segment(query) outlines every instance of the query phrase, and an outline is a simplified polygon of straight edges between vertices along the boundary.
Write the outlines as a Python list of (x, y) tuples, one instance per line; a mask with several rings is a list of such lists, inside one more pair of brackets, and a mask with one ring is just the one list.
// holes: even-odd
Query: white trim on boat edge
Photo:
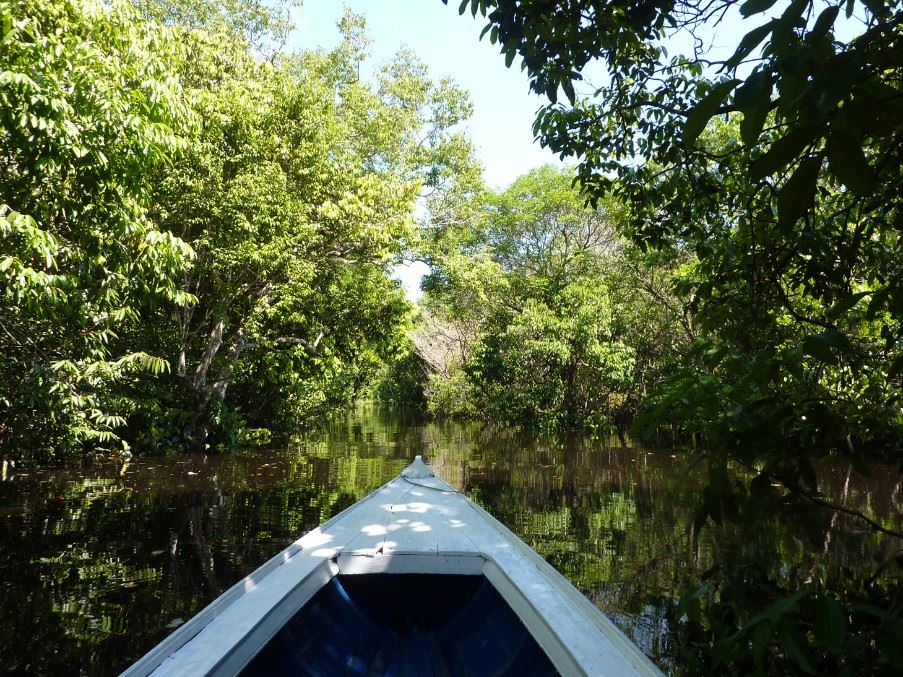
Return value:
[(123, 673), (124, 677), (176, 675), (234, 675), (243, 668), (272, 637), (335, 574), (412, 573), (484, 575), (508, 603), (562, 674), (620, 677), (661, 674), (657, 667), (592, 603), (523, 541), (464, 495), (435, 477), (418, 456), (401, 475), (307, 534), (225, 592)]

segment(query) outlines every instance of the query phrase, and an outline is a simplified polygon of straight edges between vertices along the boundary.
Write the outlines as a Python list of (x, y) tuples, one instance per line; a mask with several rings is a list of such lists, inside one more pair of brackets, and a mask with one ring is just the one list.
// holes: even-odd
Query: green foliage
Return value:
[(5, 458), (113, 448), (166, 451), (193, 445), (211, 447), (282, 434), (353, 400), (403, 341), (410, 307), (389, 272), (415, 238), (414, 203), (426, 190), (441, 196), (457, 174), (474, 171), (471, 145), (452, 129), (471, 113), (466, 95), (449, 80), (434, 81), (414, 55), (404, 49), (368, 83), (357, 77), (368, 43), (363, 18), (348, 12), (339, 23), (345, 40), (334, 50), (281, 54), (291, 2), (171, 0), (104, 3), (77, 0), (53, 3), (0, 2), (3, 36), (0, 48), (0, 341), (0, 447)]
[(623, 428), (648, 383), (660, 379), (664, 353), (670, 353), (681, 340), (672, 294), (656, 278), (668, 269), (663, 258), (655, 265), (615, 235), (611, 221), (620, 216), (616, 204), (601, 209), (586, 208), (568, 172), (545, 167), (519, 178), (505, 191), (492, 195), (477, 191), (457, 209), (460, 217), (426, 232), (433, 270), (425, 285), (428, 308), (454, 325), (434, 328), (433, 334), (455, 335), (459, 347), (454, 359), (435, 366), (429, 387), (430, 410), (437, 414), (476, 412), (491, 419), (542, 427)]
[(285, 41), (292, 27), (290, 16), (291, 9), (301, 5), (301, 0), (129, 0), (144, 16), (154, 22), (192, 28), (200, 28), (237, 39), (257, 53), (263, 52), (272, 56)]
[(170, 30), (140, 24), (127, 6), (74, 0), (55, 3), (22, 1), (0, 3), (3, 38), (0, 54), (0, 334), (0, 446), (6, 455), (47, 454), (89, 443), (108, 447), (134, 403), (110, 387), (169, 369), (162, 357), (119, 344), (120, 334), (139, 323), (143, 314), (165, 303), (186, 303), (176, 279), (189, 263), (191, 251), (185, 243), (147, 221), (150, 171), (182, 151), (194, 120), (172, 71), (183, 55)]
[(634, 351), (613, 335), (611, 313), (604, 289), (579, 286), (573, 283), (561, 291), (558, 305), (554, 309), (531, 298), (498, 334), (489, 334), (481, 340), (466, 368), (478, 391), (487, 414), (498, 419), (550, 427), (574, 425), (585, 426), (613, 421), (612, 410), (627, 398), (635, 362)]
[[(521, 54), (534, 90), (553, 100), (537, 117), (536, 130), (541, 140), (559, 153), (581, 157), (577, 174), (590, 202), (599, 201), (611, 189), (625, 205), (621, 229), (643, 248), (686, 248), (700, 260), (679, 285), (703, 334), (699, 354), (733, 355), (737, 359), (688, 371), (728, 382), (732, 396), (779, 427), (796, 428), (813, 400), (826, 409), (816, 425), (802, 423), (809, 438), (823, 438), (824, 449), (893, 449), (901, 438), (900, 389), (894, 365), (900, 360), (901, 331), (898, 214), (900, 93), (899, 89), (900, 9), (892, 5), (846, 3), (845, 11), (865, 17), (858, 36), (844, 43), (833, 37), (840, 7), (832, 5), (817, 13), (811, 3), (795, 2), (745, 36), (732, 57), (716, 63), (728, 77), (717, 76), (703, 54), (669, 56), (662, 42), (678, 30), (704, 31), (709, 14), (684, 3), (651, 3), (638, 10), (625, 3), (581, 0), (553, 17), (542, 14), (542, 3), (514, 0), (475, 4), (489, 19), (490, 35), (506, 55)], [(580, 82), (580, 70), (597, 59), (611, 71), (611, 82), (587, 97), (573, 97), (570, 106), (556, 103), (558, 89)], [(734, 403), (706, 420), (676, 417), (685, 428), (715, 436), (709, 424), (729, 426)], [(741, 13), (752, 18), (768, 11), (771, 3), (746, 3)]]
[[(173, 308), (153, 339), (165, 345), (176, 367), (165, 390), (154, 390), (144, 416), (134, 418), (136, 434), (147, 448), (235, 444), (243, 427), (267, 428), (283, 437), (305, 423), (353, 401), (403, 342), (408, 310), (401, 288), (388, 274), (414, 236), (413, 205), (423, 190), (442, 190), (441, 181), (471, 156), (468, 144), (450, 130), (471, 111), (466, 96), (449, 81), (433, 82), (416, 56), (404, 50), (379, 71), (373, 83), (362, 82), (357, 75), (368, 43), (362, 18), (348, 12), (339, 23), (345, 40), (332, 51), (305, 52), (262, 62), (249, 53), (244, 35), (224, 31), (218, 20), (200, 30), (183, 29), (183, 39), (192, 46), (193, 59), (181, 73), (205, 127), (174, 166), (159, 174), (153, 198), (155, 219), (191, 244), (198, 259), (183, 283), (198, 302), (184, 309)], [(158, 401), (170, 412), (160, 421)]]
[(381, 403), (394, 405), (400, 409), (421, 412), (426, 411), (427, 403), (425, 392), (425, 383), (428, 378), (428, 368), (409, 339), (399, 347), (399, 352), (384, 365), (377, 380), (372, 386), (371, 395), (373, 399)]
[(471, 380), (458, 364), (445, 375), (430, 373), (423, 388), (424, 395), (427, 405), (427, 412), (432, 416), (438, 418), (478, 419), (480, 413), (477, 409), (478, 398)]

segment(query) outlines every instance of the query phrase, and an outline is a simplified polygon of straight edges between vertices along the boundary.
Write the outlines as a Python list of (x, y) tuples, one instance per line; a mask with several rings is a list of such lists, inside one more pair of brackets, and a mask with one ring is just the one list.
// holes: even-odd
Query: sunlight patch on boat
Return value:
[(429, 509), (435, 507), (430, 504), (423, 502), (410, 502), (412, 503), (397, 504), (382, 506), (386, 509), (392, 512), (401, 512), (426, 513)]
[(315, 529), (305, 535), (301, 541), (301, 544), (305, 549), (324, 545), (330, 542), (334, 539), (334, 536), (324, 533), (318, 529)]

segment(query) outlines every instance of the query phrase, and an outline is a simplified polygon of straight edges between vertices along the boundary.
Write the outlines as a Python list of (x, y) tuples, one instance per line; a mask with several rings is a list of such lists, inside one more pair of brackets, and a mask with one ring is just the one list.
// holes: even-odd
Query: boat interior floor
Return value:
[(406, 574), (361, 574), (335, 577), (302, 607), (241, 672), (246, 676), (291, 674), (330, 677), (337, 675), (447, 676), (556, 675), (556, 670), (531, 634), (493, 586), (482, 576)]

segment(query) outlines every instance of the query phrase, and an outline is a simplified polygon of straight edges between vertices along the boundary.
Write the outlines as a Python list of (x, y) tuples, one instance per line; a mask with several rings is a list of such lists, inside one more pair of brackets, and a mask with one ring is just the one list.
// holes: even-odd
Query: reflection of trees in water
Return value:
[[(895, 543), (877, 537), (850, 515), (792, 502), (758, 525), (746, 527), (734, 524), (711, 525), (694, 534), (693, 524), (702, 476), (686, 456), (624, 448), (608, 448), (585, 442), (555, 444), (509, 433), (496, 448), (484, 440), (479, 459), (459, 455), (467, 477), (466, 488), (603, 608), (648, 652), (667, 665), (671, 641), (680, 641), (681, 625), (675, 617), (674, 595), (715, 565), (734, 571), (734, 577), (748, 582), (783, 581), (798, 586), (804, 581), (839, 581), (844, 567), (872, 568), (894, 552)], [(825, 498), (892, 525), (900, 522), (900, 490), (895, 474), (878, 471), (866, 478), (846, 467), (825, 466), (818, 475)], [(444, 456), (456, 456), (451, 449)]]
[[(685, 456), (610, 446), (584, 440), (546, 440), (513, 430), (454, 424), (416, 424), (364, 409), (282, 452), (135, 460), (127, 467), (63, 468), (12, 479), (0, 485), (0, 656), (5, 668), (42, 673), (67, 672), (74, 663), (91, 672), (114, 673), (170, 632), (170, 625), (190, 617), (223, 590), (302, 534), (395, 476), (416, 452), (426, 455), (439, 475), (468, 492), (548, 559), (632, 635), (645, 650), (667, 664), (672, 642), (680, 642), (681, 625), (675, 622), (673, 598), (686, 582), (717, 562), (757, 567), (768, 576), (790, 578), (830, 577), (845, 566), (868, 568), (893, 546), (863, 531), (851, 517), (814, 508), (794, 509), (793, 519), (775, 520), (745, 531), (734, 525), (708, 526), (697, 535), (691, 531), (700, 473)], [(901, 493), (894, 474), (877, 472), (868, 479), (841, 468), (826, 468), (820, 474), (824, 495), (877, 519), (899, 521)]]

